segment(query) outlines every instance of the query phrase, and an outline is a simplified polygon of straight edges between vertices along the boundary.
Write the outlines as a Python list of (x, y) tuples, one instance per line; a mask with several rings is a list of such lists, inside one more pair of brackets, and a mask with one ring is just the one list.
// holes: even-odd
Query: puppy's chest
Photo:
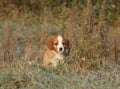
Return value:
[(57, 60), (61, 60), (65, 57), (64, 56), (63, 54), (55, 53), (54, 55), (54, 59)]
[(64, 58), (64, 55), (62, 54), (55, 54), (53, 60), (54, 62), (63, 64), (64, 63), (64, 59), (63, 61)]

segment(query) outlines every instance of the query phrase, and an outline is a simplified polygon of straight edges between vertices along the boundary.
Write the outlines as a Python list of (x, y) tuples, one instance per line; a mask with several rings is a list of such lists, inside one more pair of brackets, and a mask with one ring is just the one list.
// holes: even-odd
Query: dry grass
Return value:
[[(120, 30), (119, 25), (115, 25), (120, 22), (120, 20), (116, 21), (114, 25), (109, 25), (106, 19), (105, 13), (102, 10), (98, 11), (98, 15), (96, 15), (96, 11), (97, 7), (93, 8), (91, 4), (89, 3), (84, 9), (85, 10), (80, 10), (79, 7), (75, 6), (68, 8), (63, 5), (62, 10), (58, 15), (53, 13), (50, 7), (45, 7), (41, 15), (36, 15), (32, 12), (27, 12), (27, 13), (20, 11), (14, 5), (9, 7), (6, 12), (10, 14), (6, 15), (3, 14), (0, 18), (0, 89), (120, 89), (120, 68), (118, 64), (120, 64), (119, 48)], [(65, 59), (66, 61), (64, 65), (60, 65), (56, 68), (45, 68), (41, 67), (42, 60), (44, 51), (46, 47), (46, 42), (51, 34), (62, 34), (66, 36), (70, 41), (71, 48), (70, 55)]]

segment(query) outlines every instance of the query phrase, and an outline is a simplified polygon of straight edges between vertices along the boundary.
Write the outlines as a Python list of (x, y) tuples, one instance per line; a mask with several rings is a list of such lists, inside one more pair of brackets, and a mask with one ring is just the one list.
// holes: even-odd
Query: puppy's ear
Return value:
[(68, 39), (66, 39), (66, 48), (69, 49), (70, 48), (70, 44)]
[(68, 56), (70, 52), (70, 45), (69, 40), (64, 37), (66, 45), (65, 46), (65, 55)]
[(51, 36), (49, 40), (48, 39), (47, 47), (51, 50), (53, 50), (54, 49), (53, 44), (53, 40), (54, 36)]
[(70, 51), (70, 44), (68, 39), (66, 39), (66, 56), (69, 55)]
[(63, 39), (65, 42), (66, 43), (65, 46), (66, 49), (69, 49), (70, 44), (68, 38), (67, 40), (66, 36), (62, 35)]

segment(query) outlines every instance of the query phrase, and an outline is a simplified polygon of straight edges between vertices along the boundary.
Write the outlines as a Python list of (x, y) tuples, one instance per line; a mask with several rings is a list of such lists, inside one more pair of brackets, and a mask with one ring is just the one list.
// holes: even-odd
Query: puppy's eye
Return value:
[(64, 45), (65, 45), (65, 42), (61, 43)]
[(54, 45), (58, 45), (58, 43), (54, 43)]

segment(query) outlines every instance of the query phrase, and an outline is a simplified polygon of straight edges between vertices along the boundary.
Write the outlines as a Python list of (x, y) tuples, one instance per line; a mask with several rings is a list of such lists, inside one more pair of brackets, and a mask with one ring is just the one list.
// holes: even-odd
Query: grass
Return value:
[(68, 66), (66, 71), (66, 66), (59, 66), (59, 67), (55, 69), (49, 68), (48, 69), (40, 67), (40, 65), (39, 64), (27, 65), (24, 63), (25, 64), (20, 64), (19, 62), (15, 64), (12, 64), (12, 67), (4, 70), (1, 70), (0, 76), (0, 88), (3, 89), (62, 89), (84, 89), (88, 88), (93, 89), (119, 89), (120, 87), (120, 70), (119, 72), (120, 67), (119, 66), (115, 66), (106, 64), (101, 70), (87, 72), (85, 75), (83, 75), (80, 73), (76, 73), (70, 70)]
[[(20, 10), (11, 4), (8, 9), (3, 10), (2, 14), (3, 14), (0, 18), (0, 89), (120, 89), (120, 69), (119, 62), (120, 64), (119, 57), (119, 44), (120, 30), (119, 25), (116, 25), (120, 22), (118, 18), (113, 25), (109, 24), (106, 19), (110, 17), (106, 15), (104, 11), (99, 9), (99, 6), (92, 7), (89, 3), (82, 11), (79, 7), (73, 5), (70, 9), (64, 6), (60, 7), (61, 11), (57, 14), (53, 13), (51, 8), (47, 7), (44, 8), (43, 12), (39, 15), (34, 14), (32, 11), (28, 11), (24, 9), (25, 11)], [(45, 68), (41, 66), (43, 55), (46, 48), (46, 43), (48, 39), (52, 34), (62, 34), (66, 36), (70, 41), (71, 50), (69, 56), (65, 58), (66, 62), (62, 65), (60, 65), (56, 68)], [(8, 15), (4, 15), (5, 12)]]

